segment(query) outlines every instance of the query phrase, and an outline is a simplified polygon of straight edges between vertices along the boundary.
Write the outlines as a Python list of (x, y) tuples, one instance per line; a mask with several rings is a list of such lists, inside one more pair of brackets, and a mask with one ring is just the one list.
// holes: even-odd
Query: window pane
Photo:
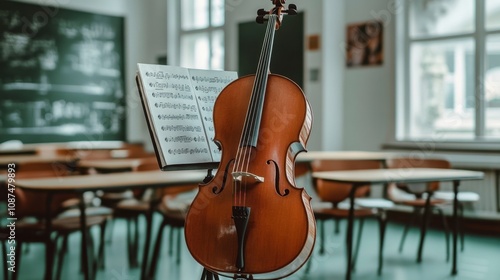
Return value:
[(203, 28), (208, 28), (209, 24), (208, 0), (181, 0), (182, 28), (184, 30), (189, 30)]
[(210, 53), (210, 49), (209, 38), (208, 33), (194, 33), (196, 34), (183, 35), (181, 38), (181, 42), (180, 49), (181, 53), (180, 66), (184, 67), (202, 69), (210, 69), (209, 61)]
[(212, 9), (211, 22), (212, 26), (220, 26), (224, 25), (225, 18), (224, 11), (225, 13), (224, 6), (224, 0), (212, 0), (211, 5), (212, 5)]
[(211, 63), (212, 69), (221, 70), (225, 69), (224, 68), (224, 34), (223, 30), (217, 30), (212, 33), (212, 50)]
[(487, 137), (500, 137), (500, 35), (496, 35), (494, 36), (490, 36), (487, 41), (487, 56), (486, 61), (487, 63), (484, 83), (484, 87), (486, 107), (485, 123), (486, 129), (485, 133)]
[(446, 35), (461, 33), (469, 33), (475, 31), (475, 1), (469, 0), (412, 0), (410, 6), (410, 27), (411, 37)]
[(443, 140), (447, 140), (459, 138), (465, 139), (472, 138), (474, 134), (475, 115), (474, 110), (475, 105), (474, 64), (474, 43), (472, 39), (462, 39), (437, 42), (413, 43), (411, 49), (410, 74), (410, 126), (410, 138), (429, 138)]
[(500, 29), (500, 0), (486, 0), (486, 23), (487, 29)]

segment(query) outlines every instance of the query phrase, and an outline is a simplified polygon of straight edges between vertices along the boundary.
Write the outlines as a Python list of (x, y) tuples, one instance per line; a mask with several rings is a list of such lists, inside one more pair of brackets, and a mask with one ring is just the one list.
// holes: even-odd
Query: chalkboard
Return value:
[[(294, 16), (285, 16), (282, 26), (276, 31), (270, 69), (271, 73), (278, 74), (285, 76), (296, 82), (299, 86), (303, 87), (304, 51), (304, 13), (302, 12)], [(259, 59), (267, 23), (263, 24), (258, 24), (254, 21), (239, 24), (239, 40), (238, 57), (239, 61), (238, 72), (239, 76), (255, 73)]]
[(97, 14), (59, 8), (8, 1), (3, 1), (0, 10), (0, 143), (9, 140), (20, 140), (25, 143), (33, 143), (79, 141), (125, 140), (125, 125), (124, 58), (124, 18)]

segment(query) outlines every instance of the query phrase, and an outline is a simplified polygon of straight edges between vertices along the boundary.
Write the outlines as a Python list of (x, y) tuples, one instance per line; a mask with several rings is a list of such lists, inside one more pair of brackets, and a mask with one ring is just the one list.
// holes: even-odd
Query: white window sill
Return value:
[(454, 142), (410, 141), (398, 141), (387, 143), (382, 145), (382, 150), (405, 154), (413, 157), (442, 158), (449, 160), (454, 168), (484, 169), (495, 170), (500, 170), (500, 142)]

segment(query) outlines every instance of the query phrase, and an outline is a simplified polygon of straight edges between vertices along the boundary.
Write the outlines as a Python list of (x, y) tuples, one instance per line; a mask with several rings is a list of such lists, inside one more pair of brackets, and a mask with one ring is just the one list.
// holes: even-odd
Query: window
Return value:
[(399, 18), (398, 47), (398, 82), (403, 81), (398, 85), (397, 132), (397, 140), (423, 140), (450, 141), (459, 140), (500, 139), (500, 0), (413, 0), (400, 2), (404, 7), (403, 12)]
[(205, 69), (218, 69), (220, 70), (224, 68), (224, 33), (223, 29), (224, 21), (224, 0), (181, 0), (180, 5), (181, 14), (179, 37), (180, 66), (192, 68)]

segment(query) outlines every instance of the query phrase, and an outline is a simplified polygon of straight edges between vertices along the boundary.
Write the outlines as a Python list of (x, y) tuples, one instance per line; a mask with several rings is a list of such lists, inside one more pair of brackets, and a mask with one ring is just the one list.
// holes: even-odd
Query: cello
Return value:
[(255, 75), (244, 76), (227, 85), (218, 96), (214, 106), (215, 141), (223, 153), (215, 175), (199, 186), (198, 193), (191, 205), (185, 220), (185, 237), (188, 248), (194, 259), (211, 272), (228, 277), (242, 279), (280, 279), (297, 271), (309, 258), (315, 243), (316, 227), (309, 196), (304, 189), (295, 186), (294, 165), (297, 154), (304, 151), (312, 126), (312, 110), (301, 88), (290, 79), (269, 72), (274, 35), (281, 25), (283, 16), (296, 14), (296, 6), (292, 4), (285, 10), (285, 0), (272, 0), (275, 7), (269, 11), (258, 10), (257, 22), (268, 22), (262, 50)]

